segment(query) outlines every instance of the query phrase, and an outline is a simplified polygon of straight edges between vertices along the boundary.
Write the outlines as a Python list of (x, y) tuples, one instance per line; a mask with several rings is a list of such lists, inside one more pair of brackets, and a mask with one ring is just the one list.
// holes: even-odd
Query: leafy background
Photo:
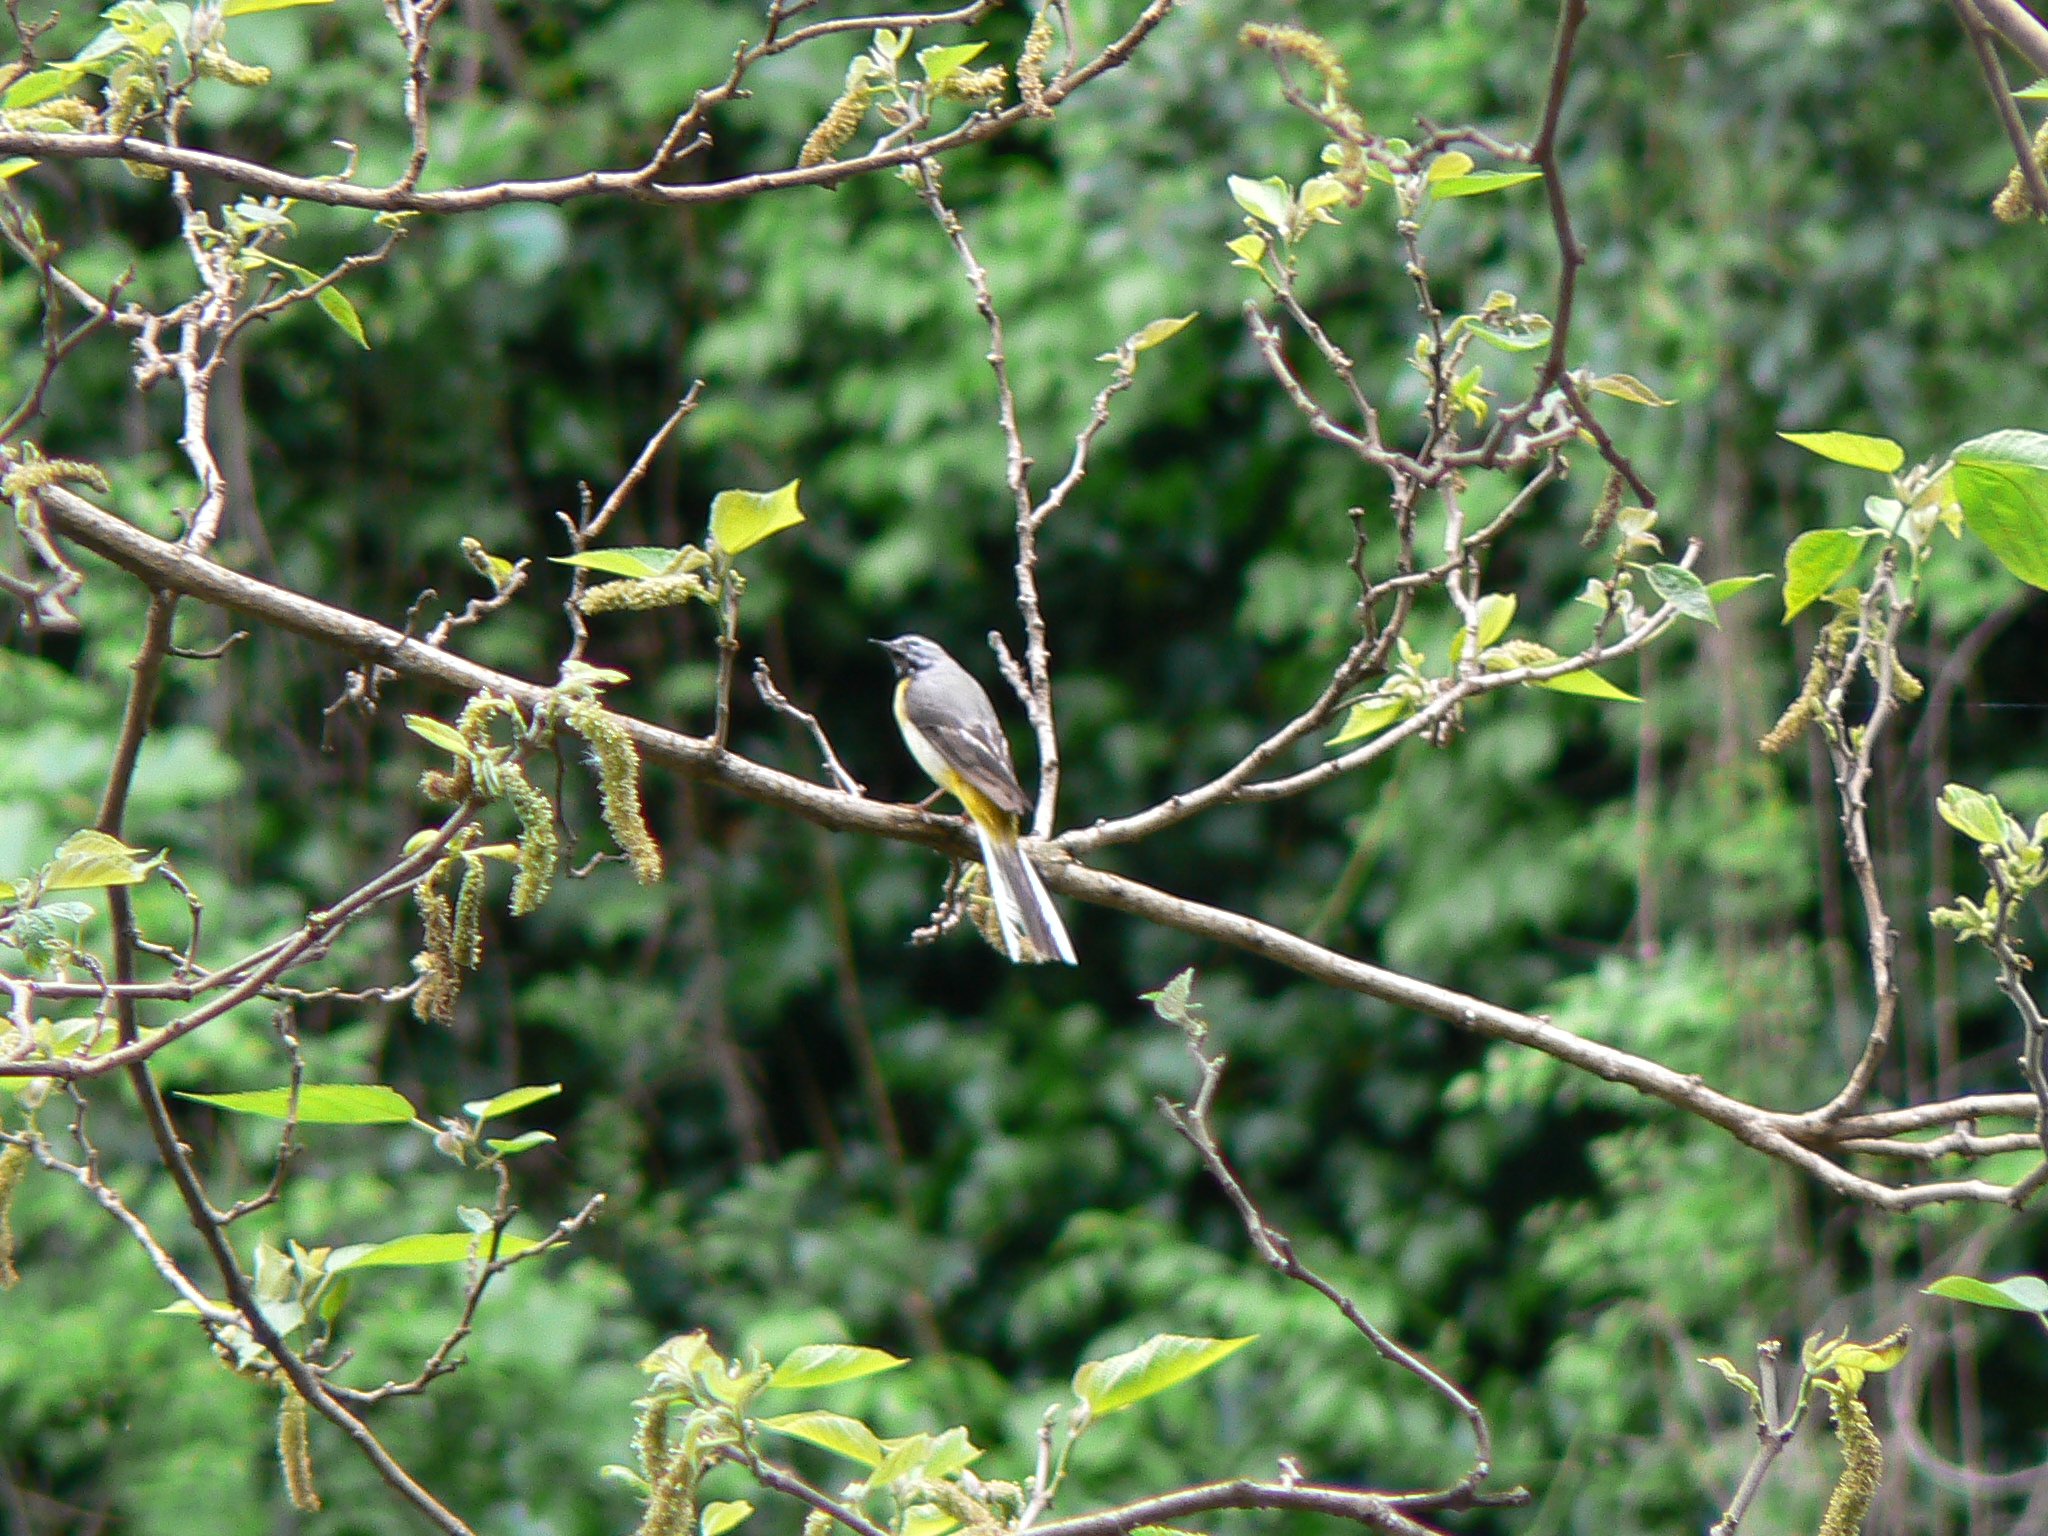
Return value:
[[(1072, 974), (1010, 968), (969, 938), (907, 949), (944, 872), (926, 853), (836, 836), (659, 778), (649, 797), (672, 877), (644, 891), (605, 865), (526, 921), (493, 920), (485, 967), (445, 1032), (396, 1009), (311, 1005), (299, 1020), (314, 1076), (390, 1082), (436, 1113), (516, 1081), (567, 1085), (520, 1119), (562, 1140), (521, 1160), (520, 1200), (541, 1223), (601, 1188), (612, 1205), (575, 1257), (515, 1275), (484, 1308), (464, 1372), (378, 1424), (427, 1482), (493, 1532), (622, 1529), (632, 1505), (598, 1468), (624, 1458), (638, 1356), (667, 1331), (706, 1325), (728, 1348), (848, 1338), (917, 1356), (910, 1370), (836, 1390), (887, 1433), (964, 1422), (1008, 1476), (1076, 1363), (1160, 1330), (1262, 1337), (1198, 1384), (1106, 1422), (1082, 1447), (1075, 1497), (1110, 1498), (1298, 1454), (1313, 1475), (1393, 1486), (1451, 1475), (1464, 1446), (1430, 1399), (1380, 1366), (1326, 1308), (1269, 1280), (1151, 1101), (1190, 1088), (1187, 1060), (1135, 997), (1191, 963), (1232, 1064), (1220, 1112), (1230, 1152), (1273, 1215), (1380, 1320), (1480, 1390), (1532, 1508), (1467, 1523), (1522, 1534), (1699, 1528), (1731, 1489), (1749, 1443), (1734, 1396), (1692, 1360), (1824, 1327), (1922, 1326), (1921, 1425), (1934, 1451), (2005, 1467), (2041, 1460), (2042, 1343), (1992, 1316), (1916, 1309), (1913, 1289), (1974, 1237), (1987, 1274), (2039, 1264), (2036, 1222), (1980, 1212), (1882, 1220), (1842, 1208), (1709, 1130), (1598, 1083), (1113, 914), (1070, 911), (1084, 963)], [(710, 210), (522, 206), (414, 229), (387, 268), (350, 284), (373, 350), (300, 313), (254, 338), (217, 411), (234, 493), (224, 559), (393, 622), (427, 585), (464, 597), (463, 535), (512, 558), (562, 552), (555, 510), (612, 481), (692, 377), (706, 400), (621, 520), (621, 543), (696, 540), (713, 491), (802, 478), (810, 522), (755, 558), (743, 629), (877, 794), (924, 792), (892, 732), (875, 634), (932, 633), (994, 682), (981, 634), (1016, 627), (986, 344), (951, 256), (905, 187), (883, 179)], [(1918, 457), (1993, 428), (2040, 424), (2040, 235), (1987, 217), (2009, 159), (1952, 21), (1920, 4), (1716, 3), (1602, 6), (1567, 111), (1570, 184), (1590, 251), (1576, 355), (1642, 375), (1680, 407), (1606, 412), (1665, 496), (1663, 533), (1706, 537), (1709, 575), (1768, 569), (1796, 530), (1855, 519), (1867, 484), (1772, 437), (1815, 425), (1888, 433)], [(1044, 544), (1072, 825), (1146, 803), (1221, 767), (1305, 696), (1347, 623), (1348, 506), (1384, 507), (1384, 490), (1305, 432), (1245, 342), (1225, 175), (1309, 175), (1317, 144), (1233, 35), (1260, 7), (1200, 0), (1106, 84), (947, 173), (1001, 305), (1033, 451), (1052, 464), (1106, 372), (1091, 358), (1155, 315), (1201, 317), (1142, 363), (1089, 479)], [(1106, 861), (1793, 1106), (1827, 1091), (1864, 1004), (1812, 760), (1753, 751), (1792, 687), (1794, 642), (1764, 587), (1644, 665), (1644, 709), (1519, 694), (1470, 709), (1464, 737), (1279, 806), (1226, 810)], [(0, 1507), (20, 1533), (405, 1529), (347, 1448), (314, 1427), (326, 1515), (291, 1514), (269, 1449), (269, 1399), (208, 1359), (133, 1250), (56, 1180), (33, 1177), (16, 1207), (25, 1279), (0, 1305)], [(342, 665), (290, 638), (260, 633), (218, 664), (177, 667), (139, 782), (133, 833), (168, 847), (207, 897), (216, 951), (276, 932), (390, 853), (419, 822), (421, 752), (396, 717), (451, 703), (393, 688), (377, 718), (325, 717)], [(1967, 545), (1945, 556), (1912, 658), (1928, 673), (1987, 615), (2003, 629), (1945, 722), (1910, 718), (1875, 815), (1904, 945), (1906, 1043), (1885, 1089), (2013, 1088), (2011, 1029), (1981, 965), (1939, 947), (1920, 914), (1967, 872), (1928, 803), (1949, 776), (2043, 811), (2044, 611)], [(477, 1), (445, 24), (436, 174), (451, 181), (628, 163), (758, 19), (710, 0)], [(0, 652), (0, 866), (27, 869), (92, 812), (141, 598), (103, 571), (84, 594), (85, 638)], [(204, 88), (196, 139), (330, 171), (347, 137), (374, 179), (403, 159), (392, 46), (372, 8), (344, 3), (235, 21), (234, 50), (279, 72), (262, 93)], [(1340, 47), (1375, 127), (1428, 115), (1528, 132), (1552, 20), (1534, 3), (1290, 7)], [(321, 1128), (268, 1237), (339, 1243), (438, 1229), (485, 1191), (412, 1132)], [(108, 464), (122, 511), (157, 529), (184, 499), (173, 401), (127, 391), (123, 349), (100, 341), (55, 393), (48, 448)], [(48, 165), (30, 183), (80, 275), (171, 301), (186, 279), (163, 198), (113, 165)], [(1318, 235), (1305, 283), (1380, 395), (1410, 408), (1413, 311), (1382, 204)], [(1553, 258), (1529, 188), (1439, 215), (1427, 248), (1446, 296), (1540, 295)], [(705, 729), (715, 651), (697, 612), (600, 619), (596, 658), (631, 672), (630, 708)], [(765, 66), (698, 174), (785, 163), (836, 90), (852, 42)], [(451, 1317), (452, 1278), (394, 1272), (361, 1281), (350, 1308), (355, 1380), (405, 1373)], [(1593, 484), (1582, 467), (1489, 575), (1567, 633)], [(251, 1012), (164, 1054), (172, 1086), (219, 1092), (277, 1080), (266, 1016)], [(457, 643), (490, 663), (545, 676), (561, 646), (561, 567), (540, 567), (533, 597)], [(1896, 1449), (1874, 1530), (1982, 1530), (1993, 1520)], [(139, 1205), (172, 1230), (176, 1206), (117, 1092), (93, 1121)], [(1786, 1459), (1757, 1527), (1813, 1522), (1836, 1462), (1818, 1434)], [(180, 1123), (226, 1183), (261, 1178), (269, 1150), (253, 1127), (186, 1105)], [(402, 911), (355, 934), (329, 970), (358, 982), (401, 979), (415, 940)], [(312, 266), (371, 243), (362, 217), (302, 209), (290, 255)], [(800, 772), (811, 758), (742, 688), (737, 744)], [(0, 275), (15, 383), (33, 376), (33, 281)], [(1013, 58), (1025, 18), (1005, 9), (980, 32)], [(222, 621), (188, 605), (181, 639), (218, 641)], [(1081, 0), (1084, 37), (1108, 36), (1118, 8)], [(52, 52), (96, 25), (67, 9)]]

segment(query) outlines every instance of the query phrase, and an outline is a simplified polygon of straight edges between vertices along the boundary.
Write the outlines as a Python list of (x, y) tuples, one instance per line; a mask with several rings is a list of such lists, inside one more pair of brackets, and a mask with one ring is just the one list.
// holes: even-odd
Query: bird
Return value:
[(1019, 829), (1033, 806), (1018, 781), (1009, 746), (991, 701), (979, 682), (939, 644), (918, 634), (874, 641), (888, 652), (898, 678), (893, 710), (908, 749), (928, 775), (961, 803), (976, 830), (1005, 952), (1012, 961), (1077, 963), (1071, 940), (1035, 868), (1019, 847)]

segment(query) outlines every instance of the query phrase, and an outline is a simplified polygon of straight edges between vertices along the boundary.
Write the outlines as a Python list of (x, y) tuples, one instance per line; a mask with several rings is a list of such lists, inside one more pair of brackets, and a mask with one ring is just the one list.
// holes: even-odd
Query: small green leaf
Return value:
[(1889, 1371), (1904, 1358), (1910, 1343), (1910, 1330), (1902, 1327), (1886, 1338), (1867, 1345), (1844, 1341), (1832, 1352), (1829, 1363), (1842, 1379), (1849, 1380), (1848, 1373), (1871, 1374)]
[(1988, 1282), (1968, 1276), (1952, 1275), (1937, 1280), (1925, 1289), (1924, 1293), (1978, 1305), (2006, 1310), (2048, 1315), (2048, 1282), (2032, 1275), (2020, 1275), (2001, 1282)]
[(1228, 188), (1236, 202), (1250, 215), (1284, 233), (1290, 227), (1294, 210), (1292, 193), (1285, 181), (1275, 176), (1256, 181), (1231, 175), (1227, 180)]
[(486, 1144), (489, 1149), (500, 1156), (511, 1156), (542, 1145), (553, 1143), (557, 1138), (545, 1131), (533, 1130), (511, 1139), (486, 1138)]
[(1226, 248), (1232, 252), (1242, 264), (1256, 267), (1265, 255), (1268, 243), (1263, 235), (1248, 233), (1226, 242)]
[(1299, 195), (1299, 202), (1303, 211), (1311, 213), (1334, 206), (1345, 201), (1351, 194), (1344, 182), (1336, 175), (1324, 174), (1312, 178), (1302, 184)]
[(859, 1420), (822, 1410), (809, 1410), (760, 1420), (760, 1426), (821, 1447), (872, 1467), (879, 1465), (884, 1457), (883, 1447), (871, 1429)]
[(1709, 591), (1696, 575), (1686, 568), (1673, 564), (1658, 564), (1647, 569), (1647, 579), (1652, 590), (1684, 616), (1718, 627), (1718, 620)]
[(754, 1511), (754, 1506), (746, 1500), (715, 1501), (705, 1505), (702, 1511), (699, 1524), (700, 1536), (722, 1536), (749, 1518)]
[(1633, 403), (1654, 407), (1670, 407), (1677, 403), (1673, 400), (1663, 398), (1633, 374), (1618, 373), (1593, 380), (1591, 387), (1594, 391)]
[(2036, 100), (2048, 100), (2048, 77), (2036, 81), (2023, 89), (2013, 92), (2015, 99)]
[(656, 547), (625, 547), (590, 551), (567, 557), (551, 557), (551, 563), (588, 568), (605, 573), (632, 578), (643, 578), (664, 574), (683, 552)]
[(882, 1442), (885, 1454), (866, 1479), (870, 1486), (884, 1486), (921, 1472), (933, 1439), (927, 1432)]
[[(301, 1084), (296, 1118), (303, 1124), (409, 1124), (417, 1117), (413, 1105), (396, 1090), (384, 1085)], [(178, 1097), (233, 1112), (283, 1120), (289, 1113), (290, 1089), (280, 1088), (219, 1094), (176, 1093)]]
[(79, 80), (79, 71), (62, 68), (48, 68), (27, 74), (12, 82), (0, 97), (0, 109), (11, 110), (35, 105), (62, 93)]
[(967, 1429), (956, 1426), (945, 1431), (933, 1439), (924, 1457), (923, 1470), (927, 1478), (935, 1479), (948, 1477), (970, 1465), (984, 1454), (983, 1450), (973, 1445)]
[(488, 1099), (465, 1102), (463, 1111), (479, 1122), (486, 1119), (511, 1113), (516, 1110), (558, 1095), (562, 1090), (562, 1083), (517, 1087), (500, 1093)]
[(942, 1536), (958, 1527), (961, 1523), (957, 1517), (932, 1504), (919, 1502), (905, 1509), (899, 1536)]
[(1776, 579), (1773, 575), (1767, 573), (1724, 578), (1707, 584), (1706, 590), (1708, 598), (1716, 605), (1760, 583)]
[(1878, 529), (1812, 529), (1796, 538), (1785, 554), (1784, 618), (1786, 622), (1827, 592), (1855, 567), (1866, 539), (1880, 535)]
[(1082, 1364), (1071, 1382), (1074, 1392), (1086, 1405), (1095, 1419), (1131, 1405), (1200, 1373), (1252, 1341), (1255, 1336), (1219, 1339), (1160, 1334), (1132, 1350), (1103, 1360)]
[(426, 741), (459, 758), (468, 758), (472, 750), (469, 743), (453, 728), (434, 718), (408, 713), (403, 719), (407, 727)]
[[(454, 1233), (414, 1234), (372, 1246), (345, 1259), (330, 1258), (329, 1271), (372, 1267), (427, 1266), (460, 1262), (485, 1253), (489, 1245), (472, 1232), (464, 1231)], [(506, 1233), (499, 1240), (497, 1256), (502, 1259), (536, 1246), (534, 1240)]]
[(941, 84), (955, 75), (988, 47), (986, 41), (955, 45), (928, 47), (919, 51), (917, 57), (927, 81), (934, 85)]
[(40, 162), (32, 158), (16, 157), (0, 162), (0, 182), (5, 182), (35, 166)]
[[(338, 286), (331, 284), (315, 293), (315, 303), (342, 331), (366, 351), (370, 349), (359, 315), (350, 301)], [(325, 3), (325, 0), (291, 0), (291, 3)]]
[(1621, 702), (1641, 702), (1638, 697), (1628, 693), (1591, 670), (1582, 670), (1535, 682), (1530, 685), (1565, 694)]
[(1724, 1356), (1701, 1358), (1699, 1362), (1716, 1370), (1728, 1381), (1743, 1391), (1760, 1414), (1762, 1406), (1761, 1392), (1756, 1382)]
[(1326, 741), (1325, 746), (1337, 746), (1364, 738), (1406, 717), (1414, 708), (1410, 700), (1400, 695), (1375, 694), (1351, 706), (1347, 719), (1338, 733)]
[(1937, 809), (1943, 820), (1978, 844), (1997, 844), (2004, 840), (2007, 829), (2007, 819), (2000, 803), (1995, 797), (1957, 783), (1951, 783), (1945, 786), (1937, 802)]
[(1967, 442), (1956, 450), (1952, 484), (1967, 524), (2011, 573), (2031, 586), (2048, 588), (2048, 434), (2009, 429)]
[(1500, 171), (1479, 171), (1434, 182), (1429, 189), (1432, 197), (1438, 200), (1481, 195), (1526, 183), (1540, 178), (1542, 173), (1538, 171), (1506, 172)]
[(790, 1389), (828, 1386), (897, 1368), (908, 1363), (907, 1359), (894, 1356), (882, 1350), (843, 1344), (804, 1345), (791, 1352), (775, 1370), (768, 1382), (768, 1387)]
[(1903, 448), (1891, 439), (1837, 431), (1824, 431), (1815, 433), (1778, 433), (1781, 438), (1825, 458), (1857, 467), (1890, 474), (1903, 464), (1905, 456)]
[(78, 890), (139, 884), (163, 861), (161, 856), (146, 856), (141, 849), (131, 848), (110, 835), (94, 830), (82, 830), (71, 835), (58, 847), (41, 880), (44, 891)]
[(1199, 312), (1192, 312), (1177, 318), (1160, 318), (1148, 323), (1130, 337), (1125, 344), (1133, 353), (1145, 351), (1157, 346), (1176, 335), (1196, 318)]
[(1497, 642), (1506, 632), (1516, 612), (1517, 600), (1513, 594), (1495, 594), (1482, 595), (1477, 604), (1479, 620), (1476, 638), (1478, 650), (1484, 650)]
[(794, 480), (773, 491), (763, 493), (741, 490), (719, 492), (712, 503), (710, 533), (712, 543), (728, 555), (737, 555), (773, 534), (806, 520), (798, 505), (799, 480)]
[(1425, 182), (1432, 185), (1462, 177), (1473, 170), (1475, 163), (1469, 154), (1455, 149), (1437, 156), (1430, 164), (1425, 174)]

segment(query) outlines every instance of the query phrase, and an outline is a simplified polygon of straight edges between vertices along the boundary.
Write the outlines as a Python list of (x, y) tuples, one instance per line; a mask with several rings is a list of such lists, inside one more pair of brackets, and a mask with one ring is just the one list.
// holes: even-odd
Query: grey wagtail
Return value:
[(1013, 961), (1077, 963), (1069, 936), (1033, 865), (1018, 846), (1019, 827), (1033, 805), (1019, 784), (1008, 743), (991, 701), (979, 682), (938, 644), (918, 635), (875, 642), (888, 651), (899, 679), (894, 696), (894, 713), (908, 748), (929, 777), (960, 802), (976, 829), (1005, 950)]

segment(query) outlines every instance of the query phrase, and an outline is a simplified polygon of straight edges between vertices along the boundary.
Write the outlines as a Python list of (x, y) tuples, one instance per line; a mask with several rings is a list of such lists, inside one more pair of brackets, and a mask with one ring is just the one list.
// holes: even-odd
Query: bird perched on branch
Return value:
[(893, 710), (908, 748), (931, 779), (960, 802), (977, 832), (1003, 945), (1012, 961), (1077, 963), (1069, 936), (1035, 869), (1018, 844), (1019, 830), (1033, 805), (1019, 784), (1007, 739), (988, 695), (974, 677), (937, 643), (919, 635), (875, 641), (889, 652), (898, 678)]

